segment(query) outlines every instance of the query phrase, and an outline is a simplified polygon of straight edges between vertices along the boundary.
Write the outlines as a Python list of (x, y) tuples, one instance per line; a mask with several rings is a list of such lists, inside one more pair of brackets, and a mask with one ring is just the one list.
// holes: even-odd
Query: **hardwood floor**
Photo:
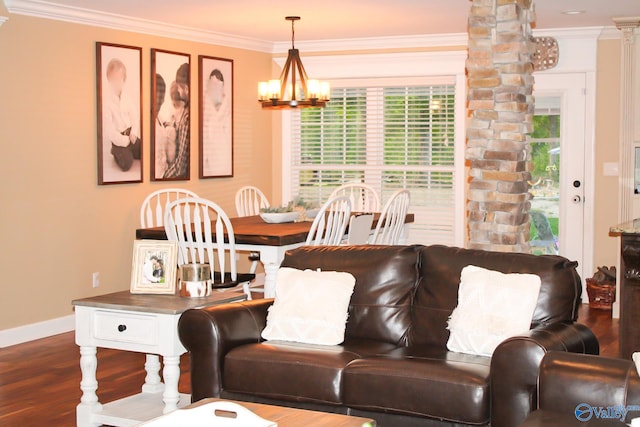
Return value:
[[(75, 426), (75, 409), (81, 397), (80, 384), (79, 352), (74, 340), (74, 332), (59, 335), (27, 343), (0, 349), (0, 426), (6, 427), (49, 426)], [(143, 354), (105, 349), (98, 349), (98, 370), (97, 375), (99, 387), (97, 392), (100, 402), (107, 402), (139, 392), (145, 376)], [(600, 341), (601, 354), (605, 356), (618, 357), (618, 321), (611, 318), (611, 311), (590, 309), (586, 304), (580, 310), (579, 321), (592, 329)], [(181, 357), (181, 376), (179, 386), (180, 392), (189, 393), (189, 362), (187, 354)]]

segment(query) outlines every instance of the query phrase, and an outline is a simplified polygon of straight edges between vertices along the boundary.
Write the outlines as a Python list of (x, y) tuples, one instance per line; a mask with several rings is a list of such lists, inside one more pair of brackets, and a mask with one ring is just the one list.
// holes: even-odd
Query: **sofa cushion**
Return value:
[(350, 304), (345, 337), (369, 339), (404, 345), (410, 325), (411, 302), (418, 280), (419, 246), (385, 246), (363, 245), (361, 246), (307, 246), (288, 251), (281, 266), (302, 269), (316, 269), (349, 272), (357, 279)]
[(487, 356), (491, 356), (498, 344), (510, 337), (525, 333), (529, 330), (534, 309), (536, 305), (540, 287), (540, 279), (538, 275), (515, 273), (507, 274), (474, 266), (467, 266), (462, 269), (458, 298), (458, 303), (449, 320), (448, 328), (450, 332), (447, 348), (453, 351)]
[(344, 370), (344, 403), (351, 407), (376, 411), (391, 412), (441, 419), (468, 424), (487, 424), (490, 417), (490, 392), (489, 388), (490, 358), (453, 352), (431, 346), (410, 346), (396, 349), (386, 354), (352, 361)]
[(560, 256), (494, 252), (437, 245), (422, 247), (421, 270), (423, 277), (416, 290), (412, 316), (412, 323), (409, 339), (410, 344), (432, 344), (445, 347), (449, 336), (447, 321), (456, 305), (461, 270), (468, 265), (474, 265), (504, 273), (528, 273), (540, 276), (541, 285), (537, 303), (532, 319), (531, 328), (543, 324), (577, 319), (577, 310), (582, 288), (580, 279), (575, 269), (577, 263)]
[(276, 281), (276, 295), (274, 303), (268, 310), (267, 323), (261, 335), (265, 339), (290, 341), (323, 345), (336, 345), (343, 342), (349, 304), (355, 281), (353, 275), (343, 272), (303, 270), (283, 267), (278, 270)]
[(240, 346), (233, 349), (226, 355), (223, 377), (223, 389), (233, 393), (241, 393), (288, 401), (301, 401), (332, 404), (342, 404), (342, 371), (353, 360), (364, 356), (387, 352), (393, 348), (392, 344), (363, 340), (354, 340), (339, 346), (326, 346), (280, 341), (271, 341)]

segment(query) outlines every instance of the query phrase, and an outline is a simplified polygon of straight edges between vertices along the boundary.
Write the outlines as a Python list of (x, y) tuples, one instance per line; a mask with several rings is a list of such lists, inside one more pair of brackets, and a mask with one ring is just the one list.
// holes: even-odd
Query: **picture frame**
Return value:
[(233, 60), (229, 59), (199, 55), (199, 70), (198, 74), (199, 82), (199, 178), (233, 177), (234, 173), (233, 163), (233, 105), (234, 101), (233, 78)]
[(142, 148), (144, 140), (142, 126), (142, 48), (102, 42), (96, 42), (96, 83), (97, 105), (97, 135), (98, 185), (126, 183), (138, 183), (143, 181), (143, 171)]
[(190, 179), (191, 128), (190, 124), (191, 90), (190, 54), (181, 53), (158, 49), (151, 49), (151, 169), (151, 181), (173, 181)]
[(178, 249), (176, 241), (154, 240), (148, 240), (144, 239), (134, 241), (132, 262), (130, 292), (133, 294), (175, 294), (176, 290), (177, 262), (177, 253)]

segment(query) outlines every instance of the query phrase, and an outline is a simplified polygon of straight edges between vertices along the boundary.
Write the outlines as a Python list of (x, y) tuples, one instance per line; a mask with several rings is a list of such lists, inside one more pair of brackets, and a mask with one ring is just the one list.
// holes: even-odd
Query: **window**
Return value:
[(409, 85), (392, 80), (332, 82), (331, 100), (324, 109), (304, 109), (295, 111), (291, 118), (291, 193), (309, 201), (324, 202), (335, 187), (348, 182), (365, 182), (378, 190), (384, 203), (395, 190), (405, 187), (411, 191), (411, 211), (416, 215), (409, 238), (410, 243), (455, 245), (456, 180), (454, 143), (456, 90), (455, 81), (452, 77)]

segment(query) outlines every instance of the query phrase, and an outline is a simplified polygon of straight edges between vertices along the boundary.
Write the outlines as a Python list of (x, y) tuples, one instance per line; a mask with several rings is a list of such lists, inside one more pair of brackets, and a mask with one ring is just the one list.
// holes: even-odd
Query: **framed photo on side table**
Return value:
[(233, 60), (199, 55), (199, 62), (199, 174), (199, 178), (233, 177)]
[(155, 49), (151, 49), (151, 181), (190, 180), (190, 111), (191, 107), (190, 70), (190, 55), (186, 54)]
[(136, 294), (174, 294), (176, 290), (177, 260), (177, 241), (153, 240), (143, 240), (134, 240), (130, 293)]
[(141, 155), (143, 139), (142, 134), (142, 66), (141, 48), (107, 43), (96, 42), (97, 119), (98, 185), (122, 183), (142, 182), (143, 168)]

